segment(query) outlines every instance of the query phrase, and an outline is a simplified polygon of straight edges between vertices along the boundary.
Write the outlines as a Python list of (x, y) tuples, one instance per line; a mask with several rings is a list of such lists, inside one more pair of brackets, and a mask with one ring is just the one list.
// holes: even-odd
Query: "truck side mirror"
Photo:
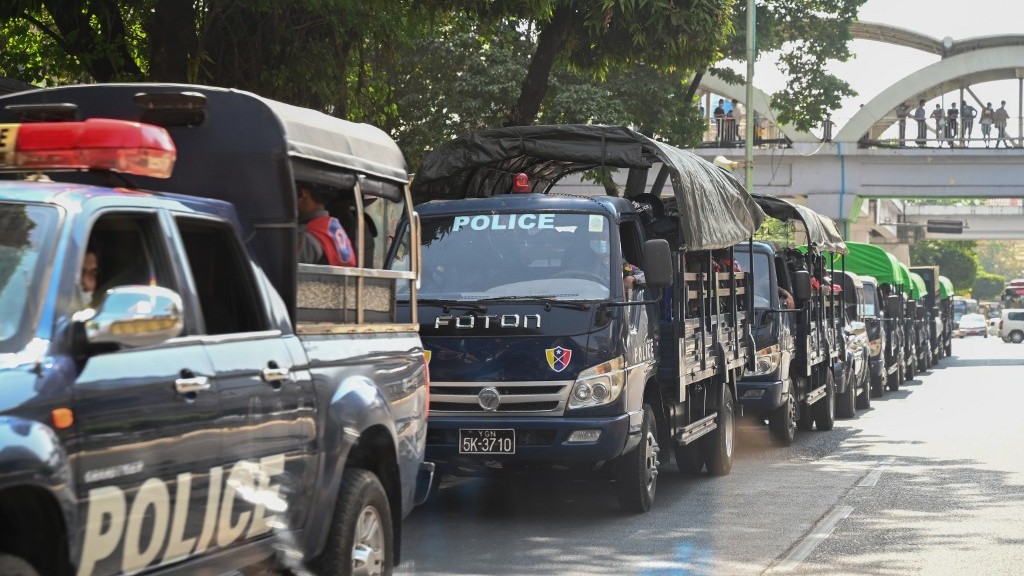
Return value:
[(802, 270), (798, 270), (793, 273), (793, 298), (797, 301), (806, 301), (810, 299), (811, 295), (811, 276), (809, 272)]
[(115, 287), (107, 291), (100, 305), (96, 309), (91, 308), (77, 312), (73, 316), (73, 321), (83, 324), (86, 339), (90, 345), (113, 344), (121, 347), (130, 348), (154, 345), (179, 335), (184, 327), (184, 317), (182, 299), (177, 293), (166, 288), (152, 286), (131, 285)]
[(643, 247), (644, 264), (643, 269), (646, 285), (652, 288), (662, 288), (672, 285), (672, 258), (670, 245), (666, 239), (652, 239), (646, 241)]
[(900, 297), (897, 295), (892, 295), (885, 298), (885, 315), (890, 318), (895, 318), (899, 316), (902, 308), (902, 303)]

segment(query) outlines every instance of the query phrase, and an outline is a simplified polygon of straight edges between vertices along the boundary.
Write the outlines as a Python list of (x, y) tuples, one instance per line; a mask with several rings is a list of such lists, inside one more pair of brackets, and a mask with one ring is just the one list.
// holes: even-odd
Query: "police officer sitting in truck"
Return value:
[(352, 267), (357, 265), (356, 253), (347, 233), (338, 220), (329, 214), (326, 208), (331, 199), (331, 191), (320, 185), (303, 182), (296, 182), (298, 221), (304, 228), (299, 237), (299, 254), (298, 261), (302, 263)]

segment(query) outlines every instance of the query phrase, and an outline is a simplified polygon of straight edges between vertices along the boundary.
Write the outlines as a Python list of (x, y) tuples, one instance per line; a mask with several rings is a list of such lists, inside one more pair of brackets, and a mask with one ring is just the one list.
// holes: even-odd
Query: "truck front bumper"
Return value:
[[(438, 416), (431, 416), (428, 421), (426, 459), (441, 464), (481, 467), (506, 462), (532, 462), (556, 464), (593, 463), (616, 458), (638, 443), (642, 413), (602, 417), (570, 418), (525, 417), (521, 418), (497, 417), (493, 418)], [(515, 452), (511, 454), (460, 454), (460, 430), (515, 430)], [(572, 433), (586, 431), (588, 435), (598, 434), (595, 440), (584, 441), (569, 441)]]
[(782, 406), (784, 399), (783, 393), (786, 383), (782, 380), (754, 380), (742, 379), (737, 384), (738, 403), (743, 406), (745, 412), (749, 410), (753, 412), (774, 410)]

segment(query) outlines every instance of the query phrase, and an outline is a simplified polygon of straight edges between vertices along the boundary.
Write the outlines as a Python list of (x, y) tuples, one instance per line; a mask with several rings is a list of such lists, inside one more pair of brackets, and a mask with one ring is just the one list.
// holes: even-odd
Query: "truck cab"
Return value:
[[(201, 86), (126, 84), (47, 89), (0, 97), (0, 223), (0, 307), (5, 328), (0, 334), (0, 380), (6, 385), (0, 408), (0, 512), (9, 532), (0, 557), (26, 574), (220, 573), (251, 566), (310, 569), (323, 575), (341, 564), (386, 571), (397, 561), (401, 520), (426, 493), (432, 467), (423, 460), (427, 407), (426, 367), (416, 324), (398, 322), (392, 298), (399, 285), (415, 285), (418, 267), (384, 271), (382, 255), (370, 256), (371, 226), (412, 216), (404, 159), (383, 132), (240, 92)], [(345, 269), (297, 263), (296, 178), (328, 184), (353, 199), (357, 224), (351, 235), (359, 249), (358, 266)], [(359, 527), (358, 519), (374, 518), (372, 535)]]

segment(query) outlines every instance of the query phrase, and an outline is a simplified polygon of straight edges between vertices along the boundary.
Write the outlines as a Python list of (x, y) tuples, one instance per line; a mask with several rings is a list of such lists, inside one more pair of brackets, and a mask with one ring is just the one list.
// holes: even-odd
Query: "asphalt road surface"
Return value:
[(739, 430), (735, 465), (729, 477), (683, 476), (667, 465), (661, 473), (654, 508), (645, 515), (621, 513), (609, 485), (536, 479), (531, 481), (461, 480), (446, 483), (438, 494), (408, 517), (403, 530), (403, 559), (397, 574), (451, 575), (490, 574), (672, 575), (683, 574), (880, 574), (1020, 574), (1024, 567), (1024, 345), (1006, 344), (995, 338), (972, 337), (954, 341), (954, 356), (878, 400), (852, 420), (839, 420), (831, 432), (799, 432), (792, 447), (774, 447), (766, 430), (749, 427)]

